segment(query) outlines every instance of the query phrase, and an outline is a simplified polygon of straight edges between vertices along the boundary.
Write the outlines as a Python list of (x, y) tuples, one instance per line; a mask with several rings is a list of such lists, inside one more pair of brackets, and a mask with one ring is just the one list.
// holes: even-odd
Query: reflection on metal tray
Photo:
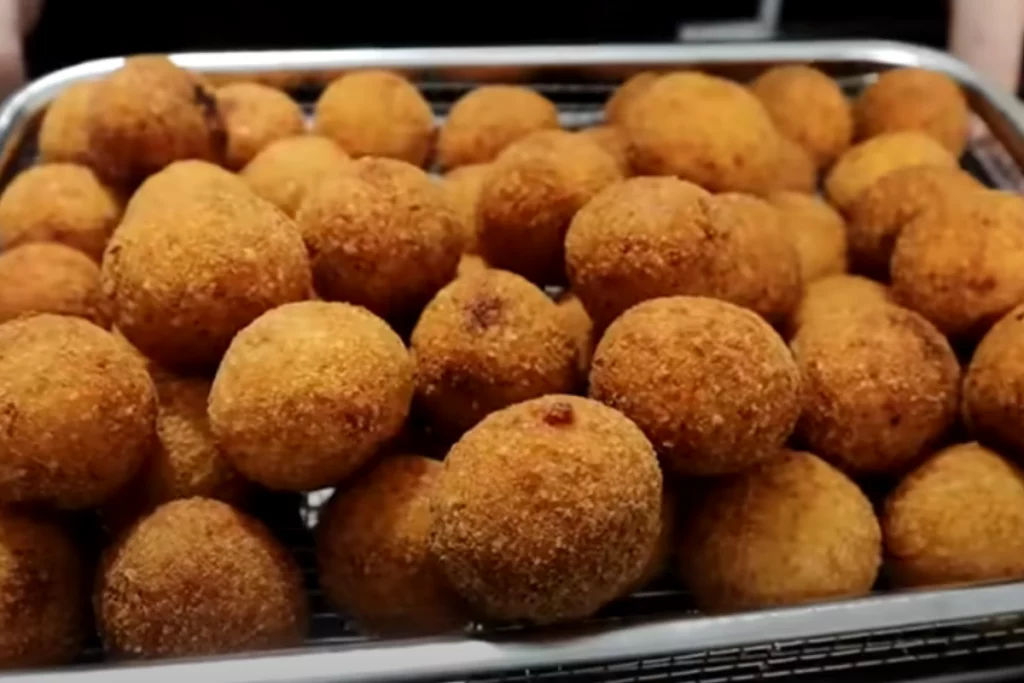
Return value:
[[(315, 519), (317, 497), (303, 505), (302, 522), (270, 521), (276, 533), (292, 548), (304, 569), (314, 612), (307, 646), (289, 651), (193, 660), (107, 664), (94, 643), (79, 666), (0, 677), (22, 683), (152, 683), (191, 680), (257, 683), (375, 681), (567, 682), (739, 681), (773, 679), (891, 680), (971, 670), (971, 680), (1006, 680), (1024, 678), (1024, 583), (938, 591), (875, 595), (864, 599), (716, 617), (697, 616), (684, 593), (668, 582), (613, 604), (585, 623), (547, 631), (510, 628), (451, 637), (390, 641), (366, 639), (328, 607), (317, 589), (308, 523)], [(326, 80), (354, 68), (385, 67), (404, 71), (416, 80), (440, 117), (475, 80), (523, 79), (557, 103), (565, 126), (578, 127), (599, 121), (604, 100), (617, 82), (640, 69), (693, 67), (746, 79), (777, 63), (811, 62), (836, 76), (854, 93), (879, 71), (896, 66), (920, 66), (948, 73), (963, 85), (972, 107), (992, 134), (968, 150), (963, 165), (993, 187), (1017, 188), (1024, 161), (1024, 111), (1013, 97), (988, 85), (965, 65), (942, 53), (895, 43), (862, 41), (765, 44), (309, 51), (175, 55), (177, 63), (219, 79), (257, 78), (289, 89), (307, 106)], [(64, 87), (78, 80), (98, 77), (121, 66), (121, 58), (86, 63), (40, 79), (7, 101), (0, 113), (0, 183), (35, 158), (35, 133), (41, 111)]]

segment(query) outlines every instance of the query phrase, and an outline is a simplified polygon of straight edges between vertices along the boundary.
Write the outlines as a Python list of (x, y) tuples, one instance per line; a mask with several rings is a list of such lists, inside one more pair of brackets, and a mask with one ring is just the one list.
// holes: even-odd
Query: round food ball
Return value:
[(783, 136), (778, 136), (777, 145), (776, 160), (772, 175), (767, 183), (767, 189), (775, 191), (789, 191), (810, 194), (815, 194), (817, 187), (817, 172), (812, 158), (808, 152), (797, 143)]
[(433, 422), (443, 431), (457, 436), (477, 423), (487, 414), (515, 403), (547, 394), (570, 392), (576, 384), (577, 348), (572, 337), (564, 327), (556, 305), (544, 292), (520, 276), (496, 269), (485, 269), (458, 278), (441, 290), (425, 309), (411, 336), (411, 352), (416, 368), (417, 399)]
[(432, 524), (431, 497), (444, 468), (440, 462), (416, 455), (390, 455), (337, 492), (322, 511), (316, 533), (316, 544), (320, 583), (328, 597), (338, 609), (352, 615), (362, 628), (381, 635), (429, 634), (457, 630), (468, 623), (468, 617), (460, 600), (441, 573), (429, 548), (429, 537)]
[(349, 160), (348, 156), (330, 139), (314, 135), (297, 135), (272, 142), (260, 151), (241, 171), (239, 175), (253, 191), (272, 203), (289, 216), (294, 217), (299, 207), (311, 188), (324, 178), (344, 170)]
[(43, 116), (38, 135), (38, 143), (41, 160), (47, 163), (58, 162), (89, 163), (90, 157), (89, 139), (87, 126), (92, 92), (96, 86), (94, 81), (75, 83), (62, 90), (49, 106)]
[(592, 363), (589, 396), (619, 410), (636, 423), (651, 440), (666, 466), (679, 474), (700, 476), (736, 473), (776, 454), (795, 426), (801, 407), (800, 374), (784, 342), (766, 322), (749, 310), (715, 299), (677, 296), (650, 300), (635, 306), (614, 321), (598, 343)]
[(443, 179), (442, 186), (452, 208), (461, 220), (465, 253), (474, 254), (478, 251), (478, 237), (480, 223), (478, 210), (479, 198), (484, 179), (489, 168), (489, 164), (473, 164), (458, 167), (446, 174)]
[(510, 270), (540, 284), (561, 283), (565, 277), (564, 250), (565, 234), (575, 213), (601, 190), (622, 177), (614, 159), (593, 141), (567, 131), (542, 131), (526, 137), (507, 148), (492, 165), (483, 182), (478, 207), (481, 221), (479, 239), (481, 254), (494, 267)]
[(5, 436), (0, 442), (0, 500), (6, 503), (45, 503), (61, 508), (79, 509), (102, 502), (137, 472), (153, 436), (156, 409), (154, 389), (142, 361), (106, 331), (80, 318), (42, 314), (0, 324), (0, 428)]
[(57, 243), (28, 243), (0, 254), (0, 322), (35, 313), (50, 313), (82, 317), (101, 327), (110, 327), (110, 310), (100, 288), (100, 272), (97, 264), (80, 252)]
[(701, 611), (722, 612), (747, 610), (866, 595), (873, 587), (881, 562), (883, 536), (869, 500), (851, 480), (817, 456), (805, 452), (783, 451), (779, 456), (735, 477), (715, 483), (682, 526), (677, 553), (679, 573)]
[(366, 70), (349, 73), (332, 82), (323, 92), (316, 104), (314, 129), (318, 133), (332, 139), (352, 157), (374, 156), (398, 159), (422, 167), (428, 159), (433, 139), (433, 115), (429, 104), (414, 86), (396, 73), (380, 70)]
[(919, 68), (901, 68), (885, 72), (860, 95), (855, 108), (858, 138), (864, 139), (895, 131), (919, 131), (930, 135), (957, 157), (962, 153), (966, 143), (968, 132), (969, 109), (964, 95), (959, 85), (947, 75)]
[(360, 307), (345, 304), (308, 301), (281, 306), (262, 315), (235, 337), (217, 372), (209, 400), (209, 416), (213, 433), (233, 465), (247, 478), (274, 489), (303, 491), (326, 487), (340, 482), (373, 456), (379, 447), (398, 434), (407, 416), (413, 392), (413, 367), (401, 339), (380, 319)]
[(5, 250), (29, 242), (59, 242), (76, 249), (99, 261), (109, 237), (121, 216), (120, 202), (110, 190), (103, 186), (89, 168), (69, 163), (54, 163), (31, 167), (15, 177), (0, 195), (0, 239)]
[(846, 225), (841, 215), (825, 202), (817, 197), (797, 192), (774, 192), (766, 198), (780, 213), (780, 224), (789, 237), (796, 251), (800, 265), (801, 278), (805, 285), (823, 277), (843, 273), (847, 266), (847, 234)]
[(751, 86), (753, 92), (766, 108), (778, 130), (810, 154), (816, 169), (826, 168), (848, 148), (853, 137), (854, 125), (851, 107), (839, 86), (834, 80), (819, 70), (805, 65), (788, 65), (771, 68), (756, 79)]
[(959, 365), (946, 339), (920, 315), (892, 304), (851, 309), (842, 314), (818, 319), (818, 324), (804, 324), (791, 343), (801, 373), (805, 397), (804, 411), (797, 428), (797, 436), (816, 453), (853, 475), (878, 474), (902, 474), (944, 435), (956, 417), (960, 376)]
[(845, 274), (838, 274), (815, 280), (808, 285), (800, 302), (790, 318), (788, 329), (791, 337), (805, 325), (835, 314), (843, 315), (864, 307), (878, 307), (892, 302), (891, 294), (885, 285), (861, 276)]
[(639, 429), (620, 413), (587, 399), (565, 395), (550, 395), (515, 405), (490, 415), (463, 436), (447, 455), (433, 497), (430, 549), (449, 581), (468, 603), (488, 618), (545, 624), (587, 617), (639, 580), (657, 541), (663, 482), (654, 451)]
[(1024, 310), (1024, 306), (1017, 306), (990, 329), (975, 350), (964, 378), (962, 404), (963, 419), (971, 433), (980, 441), (1020, 460), (1024, 460), (1024, 434), (1019, 427), (1024, 421)]
[(274, 141), (302, 133), (306, 127), (302, 112), (297, 103), (281, 90), (256, 83), (241, 82), (223, 86), (216, 91), (216, 103), (223, 120), (224, 130), (226, 134), (225, 165), (232, 169), (240, 169), (250, 162), (258, 153)]
[(626, 177), (632, 174), (630, 158), (629, 143), (621, 127), (609, 125), (601, 125), (580, 130), (578, 134), (591, 140), (596, 143), (610, 155), (614, 158), (621, 174)]
[(674, 551), (674, 544), (677, 528), (677, 519), (679, 511), (679, 506), (676, 494), (669, 485), (668, 481), (663, 481), (661, 508), (659, 519), (659, 533), (654, 547), (645, 565), (644, 571), (636, 583), (623, 592), (624, 597), (644, 588), (660, 577), (669, 568)]
[(486, 269), (490, 266), (477, 254), (464, 253), (460, 259), (457, 270), (456, 277), (460, 277)]
[(136, 524), (104, 554), (94, 601), (99, 630), (106, 650), (123, 656), (145, 658), (216, 654), (288, 647), (301, 643), (307, 627), (308, 610), (300, 571), (288, 553), (261, 524), (220, 501), (192, 498), (165, 504)]
[(604, 120), (611, 125), (620, 125), (626, 120), (626, 110), (662, 76), (652, 71), (642, 71), (631, 76), (613, 92), (604, 106)]
[(574, 341), (577, 352), (577, 364), (580, 381), (585, 383), (588, 375), (593, 352), (596, 342), (593, 322), (581, 301), (575, 294), (568, 290), (556, 300), (557, 309), (564, 329)]
[(1017, 468), (994, 452), (974, 443), (954, 445), (939, 452), (905, 478), (886, 501), (882, 520), (891, 580), (898, 586), (910, 587), (960, 584), (978, 581), (1015, 580), (1024, 577), (1024, 477)]

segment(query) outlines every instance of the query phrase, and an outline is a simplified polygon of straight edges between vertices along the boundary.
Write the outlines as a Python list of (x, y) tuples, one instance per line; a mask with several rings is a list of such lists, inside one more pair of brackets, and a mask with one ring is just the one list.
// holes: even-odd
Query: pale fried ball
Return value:
[(313, 187), (324, 178), (342, 171), (349, 161), (348, 155), (330, 139), (314, 135), (297, 135), (272, 142), (255, 156), (238, 174), (257, 194), (275, 205), (287, 215), (294, 217), (303, 200)]
[(820, 278), (845, 272), (847, 267), (847, 228), (842, 216), (823, 200), (811, 195), (794, 192), (776, 192), (765, 197), (780, 213), (780, 224), (791, 240), (799, 258), (802, 280), (806, 285)]
[(595, 142), (610, 155), (614, 158), (621, 174), (625, 177), (632, 175), (629, 146), (626, 136), (620, 126), (602, 125), (583, 129), (577, 133)]
[(90, 158), (90, 150), (87, 126), (91, 96), (96, 82), (88, 81), (73, 84), (62, 90), (46, 110), (43, 116), (38, 135), (38, 143), (40, 156), (43, 162), (68, 162), (87, 164)]
[(281, 90), (252, 82), (240, 82), (224, 86), (216, 90), (217, 106), (222, 118), (226, 135), (225, 164), (229, 169), (240, 169), (250, 162), (256, 155), (274, 141), (303, 133), (305, 122), (302, 111), (294, 100)]
[(771, 191), (789, 191), (810, 194), (816, 193), (818, 178), (813, 159), (807, 151), (798, 144), (790, 139), (780, 135), (776, 140), (777, 146), (776, 159), (771, 176), (766, 184), (766, 188)]
[(839, 274), (825, 277), (809, 283), (799, 304), (790, 318), (787, 328), (791, 337), (804, 325), (835, 314), (843, 315), (864, 307), (875, 307), (892, 302), (891, 294), (885, 285), (861, 276), (845, 274)]
[(484, 178), (489, 168), (489, 164), (470, 164), (457, 168), (444, 175), (442, 182), (442, 187), (451, 206), (462, 222), (465, 253), (474, 254), (478, 251), (478, 238), (480, 222), (478, 209), (479, 199)]
[(0, 322), (35, 313), (50, 313), (82, 317), (102, 327), (110, 327), (110, 309), (100, 289), (100, 272), (97, 264), (80, 252), (57, 243), (28, 243), (0, 254)]
[(643, 93), (656, 81), (662, 76), (657, 72), (645, 71), (633, 75), (617, 88), (609, 98), (604, 107), (605, 119), (607, 123), (615, 125), (623, 123), (626, 111), (638, 98)]
[(1024, 462), (1024, 432), (1020, 429), (1024, 421), (1024, 310), (1024, 306), (1018, 306), (992, 327), (975, 350), (964, 378), (962, 402), (963, 419), (971, 433), (980, 441)]

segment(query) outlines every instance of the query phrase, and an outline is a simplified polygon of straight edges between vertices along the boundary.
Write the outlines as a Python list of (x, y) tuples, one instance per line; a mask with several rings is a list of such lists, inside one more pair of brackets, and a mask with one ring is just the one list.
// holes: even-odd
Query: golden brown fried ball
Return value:
[(478, 207), (481, 221), (479, 239), (481, 254), (491, 265), (518, 273), (539, 284), (557, 284), (565, 279), (564, 250), (565, 234), (575, 213), (601, 190), (622, 177), (614, 159), (592, 140), (566, 131), (541, 131), (526, 137), (506, 149), (492, 165), (483, 182)]
[(881, 563), (882, 533), (869, 500), (852, 481), (814, 454), (784, 450), (774, 458), (736, 477), (718, 482), (684, 523), (677, 549), (679, 574), (700, 609), (711, 612), (747, 610), (866, 595), (872, 589)]
[(413, 319), (436, 292), (454, 277), (464, 245), (463, 225), (441, 188), (420, 169), (401, 161), (381, 158), (363, 158), (349, 165), (346, 171), (326, 178), (310, 191), (299, 210), (296, 220), (311, 255), (316, 291), (326, 299), (346, 301), (363, 306), (389, 321), (403, 323)]
[(89, 163), (90, 157), (89, 139), (87, 126), (92, 92), (95, 87), (95, 82), (90, 81), (72, 84), (61, 92), (48, 107), (41, 121), (38, 137), (39, 154), (43, 162), (69, 162), (83, 164)]
[(302, 134), (306, 126), (302, 111), (294, 100), (281, 90), (252, 82), (240, 82), (223, 86), (216, 91), (217, 108), (221, 115), (226, 136), (225, 165), (229, 168), (237, 170), (242, 168), (271, 143), (280, 139)]
[(100, 289), (100, 272), (97, 264), (80, 252), (57, 243), (28, 243), (0, 254), (0, 322), (35, 313), (50, 313), (82, 317), (102, 327), (110, 327), (110, 309)]
[(624, 123), (626, 110), (656, 81), (661, 78), (660, 74), (646, 70), (632, 76), (616, 89), (606, 103), (604, 109), (605, 119), (608, 124), (617, 125)]
[(433, 499), (430, 548), (451, 584), (478, 612), (493, 619), (551, 623), (586, 617), (638, 581), (654, 548), (659, 533), (662, 479), (653, 448), (637, 427), (617, 411), (581, 397), (551, 395), (521, 403), (491, 414), (461, 438), (446, 457)]
[(0, 196), (0, 238), (5, 249), (29, 242), (59, 242), (79, 250), (98, 261), (101, 257), (108, 239), (121, 216), (121, 207), (118, 198), (100, 182), (89, 168), (69, 163), (55, 163), (36, 166), (22, 172), (12, 180)]
[(107, 650), (124, 656), (142, 658), (215, 654), (278, 648), (300, 644), (306, 631), (308, 610), (301, 574), (293, 559), (261, 524), (220, 501), (192, 498), (165, 504), (133, 526), (104, 556), (94, 600), (100, 635)]
[(842, 216), (823, 200), (811, 195), (795, 192), (776, 192), (765, 197), (780, 213), (780, 223), (792, 242), (800, 262), (801, 278), (806, 285), (820, 278), (845, 272), (847, 267), (847, 228)]
[(0, 500), (6, 503), (37, 502), (72, 509), (88, 507), (103, 501), (137, 472), (153, 436), (156, 407), (153, 386), (142, 361), (106, 331), (80, 318), (42, 314), (0, 324), (0, 430), (5, 435), (0, 444)]
[(486, 269), (457, 278), (440, 291), (424, 310), (411, 336), (411, 354), (416, 367), (417, 399), (436, 426), (444, 432), (457, 436), (477, 423), (487, 414), (515, 403), (547, 394), (570, 392), (576, 384), (577, 349), (573, 339), (564, 327), (556, 305), (544, 292), (520, 276), (498, 269)]
[(668, 481), (664, 479), (659, 520), (659, 533), (652, 551), (647, 560), (644, 571), (638, 581), (623, 592), (623, 597), (646, 587), (669, 569), (674, 552), (674, 544), (677, 528), (677, 518), (679, 514), (679, 505), (676, 494), (671, 487)]
[(931, 136), (957, 157), (961, 154), (966, 143), (968, 132), (969, 109), (964, 95), (959, 85), (947, 75), (918, 68), (900, 68), (884, 73), (862, 93), (856, 104), (855, 111), (858, 138), (864, 139), (895, 131), (920, 131)]
[(888, 278), (893, 248), (903, 228), (922, 214), (939, 203), (958, 200), (964, 193), (983, 188), (981, 184), (968, 174), (959, 169), (946, 166), (913, 166), (891, 172), (864, 190), (849, 207), (849, 243), (852, 261), (857, 270), (882, 280)]
[(0, 566), (0, 592), (4, 597), (0, 604), (0, 669), (21, 668), (69, 663), (77, 653), (87, 629), (87, 600), (85, 588), (86, 579), (79, 553), (65, 532), (55, 524), (7, 510), (0, 512), (0, 554), (6, 559)]
[(557, 308), (563, 328), (574, 341), (577, 352), (577, 364), (580, 382), (585, 382), (588, 377), (591, 359), (596, 342), (593, 322), (580, 299), (572, 292), (567, 290), (556, 301)]
[(290, 217), (294, 217), (309, 190), (324, 178), (343, 171), (349, 162), (348, 155), (330, 139), (314, 135), (299, 135), (272, 142), (260, 152), (240, 172), (240, 177), (258, 194), (275, 205)]
[(731, 81), (695, 72), (678, 72), (657, 79), (629, 106), (623, 124), (633, 155), (633, 165), (639, 175), (674, 175), (702, 186), (711, 191), (742, 191), (757, 192), (768, 188), (777, 160), (777, 132), (765, 108), (746, 88)]
[(443, 467), (440, 462), (416, 455), (390, 455), (337, 492), (321, 513), (316, 539), (320, 583), (329, 599), (340, 609), (350, 614), (365, 630), (384, 635), (428, 634), (456, 630), (469, 623), (465, 608), (440, 571), (429, 549), (429, 537), (432, 524), (431, 499)]
[(882, 520), (891, 581), (898, 586), (936, 586), (982, 581), (1017, 579), (1024, 577), (1024, 477), (1017, 468), (994, 452), (973, 442), (949, 447), (936, 454), (905, 478), (886, 501)]
[(263, 314), (235, 337), (217, 372), (209, 400), (209, 416), (213, 433), (234, 466), (246, 477), (272, 489), (311, 490), (335, 484), (351, 474), (376, 453), (379, 447), (398, 434), (407, 416), (413, 392), (413, 367), (401, 339), (380, 319), (360, 307), (346, 304), (308, 301), (285, 305)]
[(816, 169), (826, 168), (848, 148), (853, 136), (854, 124), (851, 106), (837, 83), (818, 69), (803, 65), (790, 65), (771, 68), (756, 79), (751, 86), (753, 92), (765, 106), (778, 130), (786, 137), (794, 141), (810, 154)]
[(207, 368), (217, 363), (236, 332), (267, 310), (286, 302), (306, 299), (311, 289), (310, 262), (297, 227), (281, 213), (255, 195), (236, 177), (203, 161), (178, 162), (147, 180), (135, 195), (103, 258), (102, 271), (103, 292), (115, 303), (115, 323), (128, 340), (149, 357), (168, 367)]
[(812, 450), (852, 475), (873, 474), (901, 474), (916, 463), (921, 455), (944, 435), (956, 417), (960, 376), (959, 365), (946, 339), (922, 316), (894, 305), (865, 306), (804, 324), (791, 343), (802, 377), (806, 405), (797, 428), (797, 434)]
[(477, 208), (484, 178), (489, 168), (489, 164), (471, 164), (456, 168), (445, 175), (442, 182), (442, 187), (451, 206), (461, 219), (465, 252), (471, 254), (478, 253), (478, 237), (480, 222)]
[(773, 191), (789, 191), (810, 194), (816, 193), (818, 178), (813, 159), (807, 151), (798, 144), (781, 135), (776, 140), (777, 144), (776, 161), (771, 175), (766, 184), (766, 189)]
[(749, 310), (715, 299), (676, 296), (650, 300), (633, 307), (610, 325), (595, 350), (590, 377), (590, 396), (625, 413), (650, 438), (666, 466), (682, 475), (717, 475), (738, 472), (777, 453), (794, 428), (802, 405), (799, 371), (784, 342), (766, 322)]
[(888, 288), (882, 284), (861, 276), (845, 274), (839, 274), (822, 278), (810, 283), (806, 288), (803, 297), (791, 316), (788, 326), (790, 337), (805, 325), (835, 314), (843, 315), (864, 307), (876, 307), (893, 302)]
[(825, 180), (824, 187), (830, 201), (840, 210), (847, 211), (863, 192), (885, 176), (898, 169), (916, 166), (942, 166), (948, 168), (957, 168), (957, 159), (932, 138), (920, 132), (908, 131), (882, 134), (860, 143), (846, 151), (833, 166)]
[(601, 125), (580, 130), (578, 134), (595, 142), (610, 155), (614, 158), (622, 176), (627, 177), (632, 174), (630, 158), (629, 143), (621, 127), (609, 125)]
[(487, 163), (495, 159), (502, 150), (512, 143), (535, 131), (559, 128), (558, 111), (552, 102), (542, 95), (526, 87), (503, 85), (485, 85), (472, 90), (458, 99), (453, 105), (439, 132), (437, 144), (437, 157), (439, 165), (445, 169), (471, 164)]
[(366, 70), (346, 74), (331, 83), (323, 92), (316, 104), (314, 127), (317, 133), (332, 139), (353, 158), (368, 156), (395, 158), (422, 167), (429, 157), (433, 138), (433, 115), (429, 104), (411, 83), (396, 73), (379, 70)]
[(1024, 319), (1024, 306), (1017, 306), (990, 329), (975, 350), (964, 377), (962, 403), (963, 419), (971, 433), (980, 441), (1024, 462), (1024, 434), (1020, 427), (1024, 422)]
[(464, 253), (460, 259), (457, 270), (456, 277), (460, 277), (489, 268), (488, 264), (477, 254), (468, 253)]

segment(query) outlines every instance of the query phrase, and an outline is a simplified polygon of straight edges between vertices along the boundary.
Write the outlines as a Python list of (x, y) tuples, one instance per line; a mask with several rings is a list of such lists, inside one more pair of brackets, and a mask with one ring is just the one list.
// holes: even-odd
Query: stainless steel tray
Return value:
[[(856, 600), (719, 617), (696, 616), (682, 591), (669, 584), (632, 595), (584, 623), (561, 629), (477, 631), (458, 637), (382, 641), (363, 638), (325, 604), (317, 589), (308, 534), (303, 525), (275, 523), (275, 531), (292, 547), (306, 571), (314, 613), (309, 644), (294, 650), (207, 659), (105, 664), (95, 644), (74, 667), (0, 676), (21, 683), (115, 683), (195, 680), (265, 683), (409, 680), (594, 681), (726, 681), (852, 673), (858, 681), (906, 664), (939, 663), (936, 673), (953, 668), (955, 663), (1012, 665), (980, 680), (998, 680), (997, 675), (1024, 676), (1024, 623), (1024, 583), (936, 591), (882, 594)], [(876, 41), (833, 41), (726, 45), (691, 45), (293, 51), (174, 54), (176, 63), (218, 79), (260, 79), (288, 87), (303, 103), (310, 103), (325, 82), (350, 68), (385, 67), (403, 71), (417, 81), (441, 117), (455, 98), (477, 81), (510, 74), (506, 67), (557, 102), (567, 126), (599, 121), (602, 104), (616, 82), (642, 69), (696, 67), (744, 80), (778, 63), (814, 63), (856, 89), (880, 71), (895, 66), (919, 66), (949, 74), (963, 85), (973, 109), (993, 135), (967, 152), (964, 163), (993, 186), (1016, 187), (1024, 164), (1024, 108), (1010, 95), (995, 88), (962, 63), (943, 53), (908, 45)], [(117, 69), (124, 60), (113, 58), (80, 64), (39, 79), (10, 98), (0, 110), (0, 183), (35, 158), (34, 132), (41, 112), (63, 88), (74, 82), (98, 77)], [(312, 496), (303, 505), (304, 520), (314, 518), (318, 499)]]

